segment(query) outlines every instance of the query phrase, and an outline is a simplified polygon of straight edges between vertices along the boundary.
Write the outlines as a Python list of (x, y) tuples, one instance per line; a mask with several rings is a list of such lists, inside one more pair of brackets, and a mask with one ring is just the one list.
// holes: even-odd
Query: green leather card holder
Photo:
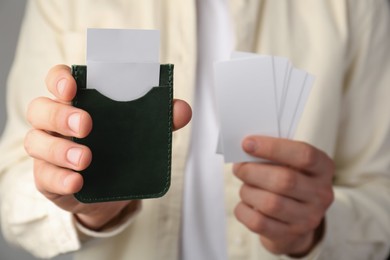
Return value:
[(94, 89), (86, 89), (86, 82), (87, 66), (72, 65), (72, 74), (77, 84), (77, 92), (72, 105), (88, 112), (93, 119), (93, 129), (86, 138), (72, 138), (75, 142), (85, 145), (92, 150), (92, 161), (88, 168), (80, 172), (84, 180), (83, 188), (74, 195), (79, 201), (86, 203), (153, 198), (161, 197), (168, 191), (170, 184), (172, 136), (173, 75), (173, 65), (169, 64), (160, 65), (160, 75), (159, 86), (154, 87), (145, 95), (135, 100), (129, 101), (115, 101), (103, 95)]

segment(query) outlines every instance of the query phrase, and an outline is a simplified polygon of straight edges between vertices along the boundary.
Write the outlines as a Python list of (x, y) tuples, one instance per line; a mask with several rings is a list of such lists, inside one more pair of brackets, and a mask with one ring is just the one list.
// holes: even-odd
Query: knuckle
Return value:
[(241, 200), (245, 200), (246, 196), (247, 189), (246, 185), (243, 185), (240, 187), (239, 194)]
[(267, 199), (266, 197), (266, 203), (264, 203), (264, 213), (271, 215), (274, 215), (279, 213), (283, 210), (284, 204), (283, 206), (283, 201), (279, 196), (275, 195), (269, 195)]
[(67, 117), (65, 111), (58, 106), (54, 106), (49, 112), (49, 116), (48, 117), (49, 123), (53, 128), (54, 129), (58, 130), (61, 129), (68, 129), (67, 124), (65, 124), (65, 120), (60, 120)]
[(47, 149), (48, 157), (55, 158), (59, 154), (58, 145), (56, 142), (52, 142), (48, 145)]
[(289, 168), (284, 168), (282, 173), (277, 177), (277, 181), (276, 186), (277, 184), (278, 191), (284, 194), (294, 191), (297, 185), (298, 179), (296, 172)]
[(242, 214), (243, 202), (240, 202), (235, 206), (234, 211), (234, 215), (236, 218), (238, 220), (243, 223), (244, 223), (242, 219)]
[(244, 204), (241, 200), (235, 207), (234, 210), (234, 214), (237, 219), (238, 220), (243, 223), (244, 223), (242, 219), (243, 214), (242, 214), (244, 206)]
[(29, 156), (34, 157), (35, 155), (34, 143), (35, 143), (36, 136), (39, 130), (34, 129), (30, 129), (26, 134), (24, 140), (24, 148), (27, 153)]
[(279, 157), (280, 149), (279, 145), (273, 143), (269, 145), (268, 144), (267, 151), (268, 155), (267, 157), (271, 159), (271, 160), (275, 158), (278, 158)]
[(36, 99), (35, 99), (31, 101), (28, 105), (26, 113), (26, 118), (29, 123), (32, 124), (33, 118), (32, 114), (33, 115), (32, 111), (33, 112), (34, 103), (36, 102)]
[(32, 125), (35, 125), (35, 122), (36, 108), (38, 104), (43, 102), (44, 98), (43, 97), (39, 97), (34, 99), (28, 104), (26, 115), (26, 118), (28, 122)]
[(266, 231), (267, 226), (265, 218), (263, 217), (259, 214), (254, 214), (252, 218), (249, 220), (248, 224), (248, 228), (252, 231), (256, 233), (261, 234), (265, 233)]
[(241, 164), (236, 164), (234, 168), (233, 166), (234, 173), (240, 177), (242, 179), (244, 179), (246, 177), (248, 170), (248, 163), (239, 163)]
[(66, 158), (66, 147), (63, 143), (63, 139), (54, 139), (48, 144), (47, 149), (46, 160), (54, 163), (55, 164), (62, 161)]
[(302, 147), (300, 163), (302, 168), (306, 169), (308, 168), (312, 168), (316, 163), (318, 159), (318, 152), (316, 149), (309, 145), (306, 144)]
[(330, 186), (330, 187), (322, 191), (321, 192), (319, 196), (322, 202), (325, 207), (326, 208), (327, 208), (331, 205), (334, 200), (334, 192), (332, 186)]
[(32, 129), (28, 131), (25, 137), (24, 142), (24, 148), (27, 153), (27, 154), (31, 155), (31, 142), (32, 134), (34, 130)]

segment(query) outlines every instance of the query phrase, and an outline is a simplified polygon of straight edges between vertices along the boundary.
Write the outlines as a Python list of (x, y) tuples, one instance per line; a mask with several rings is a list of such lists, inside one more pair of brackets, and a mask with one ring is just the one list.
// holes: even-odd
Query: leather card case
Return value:
[(92, 118), (93, 124), (92, 130), (86, 138), (73, 138), (74, 141), (90, 148), (92, 152), (92, 162), (86, 169), (80, 172), (84, 180), (83, 188), (74, 195), (76, 199), (84, 203), (90, 203), (123, 200), (131, 200), (162, 197), (168, 190), (170, 185), (172, 134), (173, 77), (173, 64), (162, 64), (160, 68), (160, 75), (159, 86), (154, 87), (145, 95), (137, 99), (129, 101), (115, 101), (103, 95), (94, 89), (86, 89), (86, 82), (87, 66), (72, 65), (72, 74), (77, 84), (77, 92), (72, 105), (88, 112)]

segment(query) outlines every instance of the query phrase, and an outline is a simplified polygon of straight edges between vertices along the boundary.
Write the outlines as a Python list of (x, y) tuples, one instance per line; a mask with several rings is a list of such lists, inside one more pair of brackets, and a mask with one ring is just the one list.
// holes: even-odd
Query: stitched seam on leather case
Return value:
[(172, 139), (172, 120), (173, 122), (172, 114), (173, 108), (172, 106), (173, 102), (172, 97), (173, 99), (173, 76), (172, 65), (168, 65), (169, 70), (168, 77), (169, 75), (169, 80), (168, 85), (170, 86), (169, 89), (169, 112), (168, 121), (169, 119), (168, 126), (168, 148), (167, 169), (167, 180), (164, 188), (162, 192), (161, 192), (156, 196), (158, 196), (165, 193), (169, 187), (170, 179), (171, 173), (170, 175), (171, 169), (171, 159)]
[[(79, 66), (75, 65), (74, 64), (71, 68), (71, 72), (76, 82), (76, 86), (77, 84), (79, 77)], [(72, 105), (76, 107), (78, 103), (78, 97), (77, 93), (79, 89), (76, 87), (76, 94), (73, 100), (72, 101)], [(72, 137), (72, 141), (77, 142), (78, 138), (74, 137)]]

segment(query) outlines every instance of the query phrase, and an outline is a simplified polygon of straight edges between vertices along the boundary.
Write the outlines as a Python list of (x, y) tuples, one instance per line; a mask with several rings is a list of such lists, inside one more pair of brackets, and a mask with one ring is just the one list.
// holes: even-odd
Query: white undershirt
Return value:
[(227, 259), (224, 192), (223, 183), (223, 161), (221, 156), (215, 153), (218, 135), (218, 128), (213, 79), (213, 61), (228, 59), (232, 50), (233, 41), (231, 24), (226, 0), (197, 0), (198, 34), (198, 56), (195, 98), (193, 109), (191, 144), (185, 174), (183, 210), (181, 245), (181, 259), (188, 260), (197, 260), (204, 259), (223, 260)]

